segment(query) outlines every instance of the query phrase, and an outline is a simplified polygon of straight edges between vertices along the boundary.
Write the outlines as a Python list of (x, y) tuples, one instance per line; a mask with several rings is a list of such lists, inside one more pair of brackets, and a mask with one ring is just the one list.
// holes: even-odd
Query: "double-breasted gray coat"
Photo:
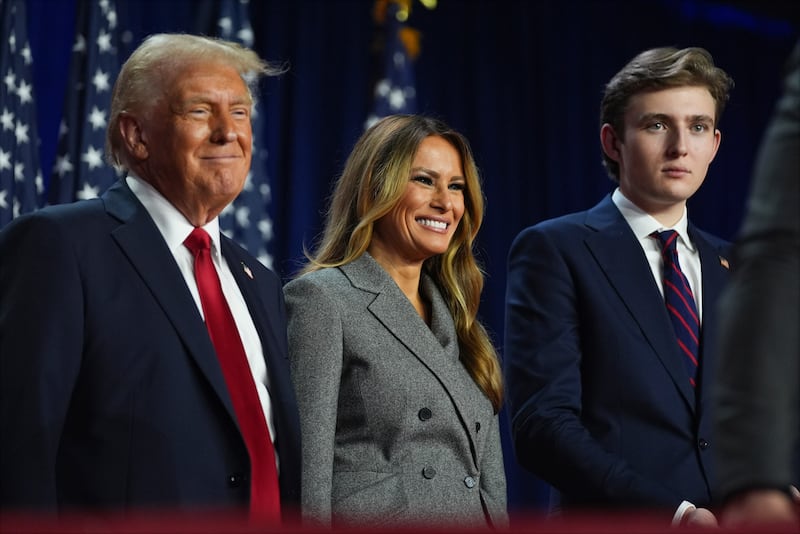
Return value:
[(326, 523), (351, 523), (495, 525), (507, 525), (506, 486), (498, 423), (491, 404), (459, 361), (459, 345), (452, 317), (443, 298), (430, 276), (422, 275), (421, 290), (431, 304), (431, 324), (429, 328), (387, 272), (367, 252), (352, 263), (307, 274), (287, 284), (284, 289), (288, 308), (290, 359), (301, 419), (302, 451), (302, 503), (304, 516)]

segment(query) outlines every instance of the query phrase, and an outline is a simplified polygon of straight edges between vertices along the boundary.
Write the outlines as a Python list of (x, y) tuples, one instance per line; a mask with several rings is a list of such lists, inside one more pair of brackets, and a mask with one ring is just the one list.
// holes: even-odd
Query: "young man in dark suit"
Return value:
[[(708, 507), (714, 498), (708, 401), (713, 374), (714, 305), (728, 274), (728, 244), (696, 228), (687, 218), (686, 202), (700, 187), (722, 139), (717, 126), (732, 82), (703, 48), (647, 50), (631, 60), (607, 85), (601, 105), (600, 139), (607, 170), (619, 187), (593, 208), (537, 224), (519, 233), (509, 254), (505, 343), (505, 365), (514, 443), (518, 461), (554, 487), (554, 506), (564, 512), (595, 509), (661, 509), (676, 522), (717, 523)], [(678, 263), (672, 265), (673, 252), (661, 243), (677, 244)], [(680, 276), (680, 283), (666, 277), (670, 273)]]

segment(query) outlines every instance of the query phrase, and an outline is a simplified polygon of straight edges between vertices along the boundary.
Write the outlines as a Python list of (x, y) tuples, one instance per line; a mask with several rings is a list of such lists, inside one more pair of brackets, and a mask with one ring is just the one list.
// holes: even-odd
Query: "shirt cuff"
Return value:
[(672, 525), (677, 526), (681, 524), (684, 515), (688, 512), (696, 509), (696, 506), (690, 502), (684, 500), (680, 504), (675, 513), (672, 520)]

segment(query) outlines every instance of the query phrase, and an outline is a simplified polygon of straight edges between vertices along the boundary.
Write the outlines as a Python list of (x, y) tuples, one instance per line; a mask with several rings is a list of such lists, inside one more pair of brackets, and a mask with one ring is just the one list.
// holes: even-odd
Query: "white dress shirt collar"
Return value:
[(694, 253), (695, 247), (688, 235), (688, 219), (687, 210), (685, 206), (681, 217), (677, 223), (671, 228), (665, 227), (658, 221), (632, 202), (617, 188), (612, 195), (612, 200), (628, 223), (638, 240), (642, 240), (646, 238), (656, 231), (675, 230), (678, 234), (680, 239), (685, 247)]
[[(166, 242), (170, 250), (174, 254), (183, 248), (183, 242), (195, 228), (182, 213), (157, 190), (150, 184), (130, 173), (126, 178), (127, 184), (151, 216)], [(219, 264), (218, 257), (220, 249), (220, 234), (218, 217), (216, 217), (202, 227), (210, 235), (212, 244), (212, 258)]]

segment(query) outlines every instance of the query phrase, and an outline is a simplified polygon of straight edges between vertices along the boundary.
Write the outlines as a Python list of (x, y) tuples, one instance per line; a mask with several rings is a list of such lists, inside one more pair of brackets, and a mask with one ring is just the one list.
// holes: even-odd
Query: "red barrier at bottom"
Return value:
[(514, 518), (509, 528), (493, 529), (481, 525), (474, 528), (443, 525), (408, 525), (341, 527), (333, 528), (305, 525), (294, 522), (278, 526), (252, 523), (237, 515), (201, 512), (189, 513), (64, 514), (57, 517), (50, 515), (5, 513), (0, 515), (0, 534), (186, 534), (264, 534), (268, 533), (313, 534), (337, 532), (358, 534), (375, 532), (390, 534), (424, 533), (473, 533), (506, 532), (510, 534), (680, 534), (684, 533), (779, 534), (800, 532), (796, 525), (756, 525), (735, 528), (721, 527), (716, 529), (686, 526), (674, 527), (663, 517), (638, 514), (607, 513), (589, 514), (567, 518), (544, 518), (540, 517)]

